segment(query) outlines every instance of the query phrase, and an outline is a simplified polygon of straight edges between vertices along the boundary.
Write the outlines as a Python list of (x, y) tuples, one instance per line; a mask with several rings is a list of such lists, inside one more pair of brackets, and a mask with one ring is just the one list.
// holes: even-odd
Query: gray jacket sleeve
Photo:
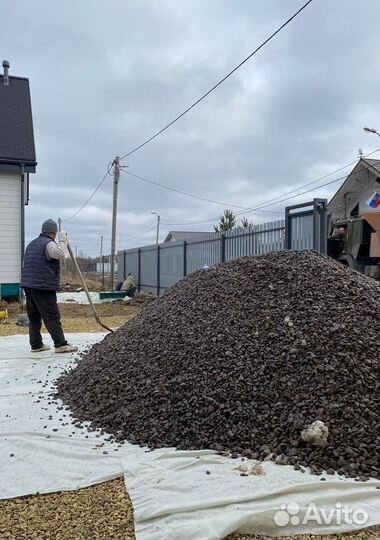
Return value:
[(66, 255), (66, 242), (62, 241), (60, 241), (58, 245), (53, 239), (52, 241), (47, 244), (45, 253), (48, 260), (53, 259), (64, 259)]

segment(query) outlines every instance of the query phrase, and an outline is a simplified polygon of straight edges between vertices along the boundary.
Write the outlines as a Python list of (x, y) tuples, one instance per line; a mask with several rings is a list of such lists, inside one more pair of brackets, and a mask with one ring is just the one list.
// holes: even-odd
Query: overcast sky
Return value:
[[(106, 172), (107, 165), (117, 155), (124, 155), (180, 113), (259, 45), (265, 38), (301, 6), (305, 0), (68, 0), (64, 2), (1, 0), (0, 58), (10, 60), (10, 74), (30, 78), (38, 166), (36, 175), (31, 175), (30, 204), (27, 210), (27, 241), (37, 235), (42, 220), (61, 217), (73, 245), (89, 255), (99, 254), (100, 234), (104, 235), (104, 252), (110, 252), (112, 179), (110, 175), (88, 205), (71, 220), (65, 221), (84, 204)], [(379, 147), (379, 139), (362, 131), (364, 125), (380, 128), (380, 0), (314, 0), (293, 22), (202, 103), (155, 140), (122, 162), (135, 174), (199, 196), (242, 207), (251, 207), (272, 200), (357, 158), (359, 147), (366, 153)], [(212, 230), (212, 223), (187, 225), (181, 223), (216, 218), (225, 206), (190, 198), (147, 184), (122, 172), (118, 220), (118, 250), (154, 242), (155, 230), (129, 240), (155, 225), (154, 210), (162, 216), (161, 239), (171, 230)], [(281, 219), (285, 202), (266, 208), (266, 212), (246, 214), (254, 223)], [(315, 196), (331, 196), (339, 186), (339, 182), (289, 201), (297, 203)], [(339, 177), (350, 168), (322, 182)]]

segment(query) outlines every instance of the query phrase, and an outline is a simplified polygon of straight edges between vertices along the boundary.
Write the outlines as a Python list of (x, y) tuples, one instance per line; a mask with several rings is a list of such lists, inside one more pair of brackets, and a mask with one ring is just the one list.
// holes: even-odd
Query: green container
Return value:
[(0, 285), (0, 298), (4, 299), (11, 298), (16, 297), (14, 298), (19, 298), (20, 296), (20, 287), (19, 283), (4, 283)]
[(127, 295), (128, 294), (124, 291), (108, 291), (104, 292), (99, 292), (99, 296), (100, 300), (111, 299), (121, 299), (126, 297)]

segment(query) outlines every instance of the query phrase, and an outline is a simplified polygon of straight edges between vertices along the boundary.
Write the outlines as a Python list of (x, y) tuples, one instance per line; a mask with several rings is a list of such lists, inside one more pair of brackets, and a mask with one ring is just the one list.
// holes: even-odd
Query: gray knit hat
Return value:
[(47, 234), (52, 233), (56, 233), (58, 232), (58, 228), (57, 224), (54, 220), (50, 219), (47, 219), (42, 225), (41, 232)]

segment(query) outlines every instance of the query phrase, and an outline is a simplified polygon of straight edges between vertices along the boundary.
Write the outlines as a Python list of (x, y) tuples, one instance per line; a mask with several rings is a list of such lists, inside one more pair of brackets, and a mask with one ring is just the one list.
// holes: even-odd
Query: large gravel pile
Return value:
[[(151, 447), (175, 446), (180, 449), (210, 448), (259, 459), (271, 459), (296, 466), (310, 466), (314, 474), (323, 471), (363, 478), (380, 476), (380, 285), (374, 281), (347, 269), (338, 263), (313, 252), (292, 252), (284, 251), (264, 256), (243, 258), (195, 273), (178, 283), (161, 298), (150, 304), (134, 319), (86, 353), (72, 372), (61, 377), (58, 383), (58, 394), (80, 420), (87, 420), (122, 439)], [(329, 429), (326, 446), (319, 447), (304, 441), (300, 433), (317, 419)]]

